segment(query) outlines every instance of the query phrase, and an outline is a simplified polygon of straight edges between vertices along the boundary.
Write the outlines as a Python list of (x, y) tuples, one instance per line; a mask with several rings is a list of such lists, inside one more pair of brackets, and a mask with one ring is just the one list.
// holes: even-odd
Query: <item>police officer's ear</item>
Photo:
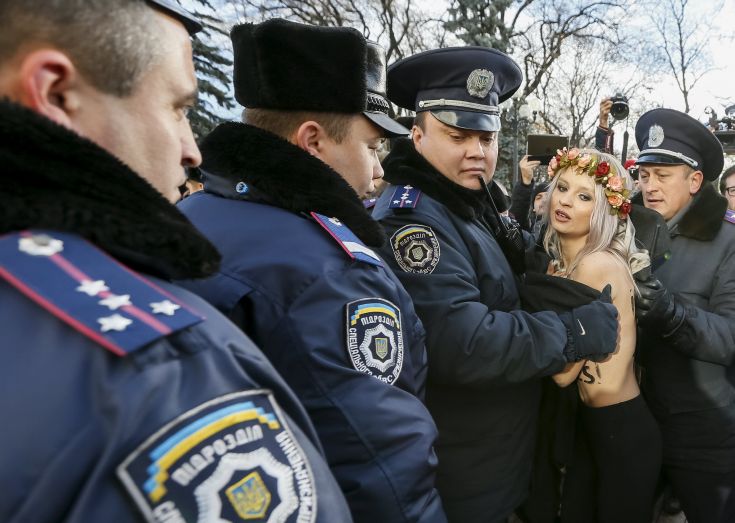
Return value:
[(414, 144), (416, 150), (421, 154), (421, 143), (424, 137), (424, 132), (420, 126), (414, 125), (411, 131), (411, 138)]
[(309, 120), (300, 124), (298, 128), (294, 133), (291, 140), (294, 144), (310, 154), (318, 158), (323, 159), (325, 148), (328, 147), (329, 136), (323, 126), (317, 122)]
[(702, 185), (704, 178), (703, 171), (697, 170), (692, 173), (689, 177), (689, 190), (691, 195), (696, 194), (700, 189)]
[(32, 52), (23, 57), (17, 72), (17, 80), (10, 96), (23, 105), (67, 128), (73, 129), (73, 115), (78, 112), (81, 100), (78, 88), (81, 78), (79, 72), (67, 55), (60, 51), (52, 49), (42, 49)]

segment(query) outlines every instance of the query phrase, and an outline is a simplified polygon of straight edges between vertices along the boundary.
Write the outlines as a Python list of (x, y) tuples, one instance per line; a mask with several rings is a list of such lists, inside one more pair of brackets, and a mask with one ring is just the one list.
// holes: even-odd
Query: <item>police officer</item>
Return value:
[(7, 24), (0, 37), (0, 171), (5, 187), (0, 194), (0, 321), (2, 325), (0, 376), (0, 520), (6, 522), (90, 522), (267, 520), (349, 522), (348, 507), (324, 460), (317, 435), (294, 394), (260, 352), (235, 326), (202, 300), (166, 280), (207, 276), (218, 266), (219, 254), (171, 204), (184, 178), (183, 167), (199, 165), (200, 156), (184, 113), (197, 91), (189, 35), (202, 27), (195, 18), (167, 1), (2, 0), (0, 17)]
[(503, 522), (525, 498), (528, 490), (540, 391), (540, 377), (554, 374), (571, 362), (597, 354), (607, 354), (614, 349), (617, 327), (615, 307), (597, 300), (562, 316), (551, 312), (528, 314), (520, 310), (517, 282), (506, 255), (517, 261), (517, 253), (501, 251), (502, 229), (497, 215), (504, 210), (502, 194), (493, 183), (491, 201), (483, 187), (491, 183), (497, 159), (497, 137), (500, 127), (498, 103), (510, 97), (519, 87), (522, 73), (512, 59), (493, 49), (476, 47), (431, 50), (398, 61), (388, 69), (388, 96), (400, 106), (417, 112), (412, 140), (398, 143), (383, 163), (389, 185), (379, 200), (373, 214), (386, 227), (390, 241), (382, 252), (408, 291), (427, 330), (429, 361), (427, 404), (439, 428), (437, 451), (439, 457), (438, 488), (450, 521), (464, 522)]
[(642, 335), (639, 339), (639, 358), (643, 368), (643, 389), (650, 407), (662, 429), (665, 471), (675, 494), (680, 500), (688, 521), (715, 523), (735, 520), (735, 387), (733, 383), (735, 347), (735, 220), (726, 216), (727, 202), (717, 191), (713, 183), (723, 167), (723, 150), (717, 139), (706, 127), (684, 113), (669, 109), (656, 109), (643, 114), (636, 125), (636, 141), (641, 152), (639, 157), (641, 197), (645, 206), (658, 212), (666, 221), (670, 238), (670, 258), (657, 269), (654, 276), (639, 284), (640, 296), (637, 300), (637, 314)]
[(245, 123), (223, 123), (202, 141), (204, 189), (181, 202), (180, 208), (219, 249), (224, 259), (216, 277), (185, 284), (222, 310), (261, 346), (269, 359), (299, 395), (316, 426), (332, 470), (346, 496), (356, 522), (445, 521), (434, 483), (436, 462), (433, 446), (437, 429), (422, 401), (426, 373), (425, 334), (406, 291), (373, 249), (383, 241), (385, 235), (359, 200), (373, 190), (374, 181), (383, 176), (376, 152), (385, 136), (409, 132), (387, 116), (384, 51), (353, 29), (316, 27), (271, 19), (261, 24), (236, 26), (233, 31), (236, 99), (245, 107)]

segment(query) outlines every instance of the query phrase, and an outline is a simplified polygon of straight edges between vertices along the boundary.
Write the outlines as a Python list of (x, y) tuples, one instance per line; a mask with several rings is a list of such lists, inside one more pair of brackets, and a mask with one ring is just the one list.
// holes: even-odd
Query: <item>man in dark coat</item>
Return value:
[(440, 458), (437, 485), (450, 521), (464, 522), (503, 522), (523, 501), (528, 492), (540, 394), (540, 378), (561, 371), (568, 362), (614, 351), (617, 335), (616, 311), (612, 305), (596, 301), (567, 313), (541, 312), (530, 315), (520, 310), (517, 282), (507, 257), (517, 262), (519, 256), (505, 236), (505, 228), (500, 221), (502, 195), (493, 184), (491, 201), (484, 188), (491, 184), (497, 158), (497, 133), (500, 127), (498, 103), (510, 97), (521, 84), (520, 69), (508, 56), (489, 48), (444, 48), (412, 56), (393, 64), (388, 71), (388, 94), (398, 105), (418, 112), (412, 142), (404, 139), (383, 162), (390, 185), (378, 201), (373, 216), (380, 220), (391, 237), (382, 252), (412, 297), (418, 313), (426, 327), (429, 362), (427, 404), (439, 428), (437, 451)]
[(281, 20), (271, 20), (258, 25), (244, 25), (233, 28), (236, 97), (245, 107), (245, 122), (219, 125), (202, 143), (204, 190), (185, 199), (179, 207), (224, 255), (221, 269), (212, 279), (184, 283), (223, 311), (252, 337), (300, 397), (315, 424), (332, 470), (346, 495), (354, 520), (368, 522), (446, 521), (434, 484), (436, 459), (433, 447), (437, 429), (422, 401), (426, 373), (425, 334), (407, 293), (374, 250), (384, 239), (381, 228), (366, 211), (359, 197), (371, 193), (374, 181), (383, 175), (376, 152), (385, 135), (408, 132), (388, 117), (388, 104), (384, 97), (385, 64), (383, 51), (352, 29), (305, 26)]
[(735, 521), (735, 235), (734, 218), (726, 215), (727, 203), (712, 184), (723, 166), (723, 150), (716, 137), (699, 122), (685, 114), (671, 109), (656, 109), (641, 116), (636, 126), (636, 139), (641, 152), (639, 157), (641, 197), (645, 206), (660, 213), (666, 221), (670, 238), (670, 258), (656, 270), (653, 277), (639, 284), (640, 295), (637, 301), (637, 314), (642, 334), (639, 338), (639, 360), (643, 367), (643, 392), (661, 427), (664, 447), (663, 461), (667, 477), (690, 522), (722, 523)]
[(0, 132), (0, 312), (2, 324), (0, 376), (0, 522), (97, 522), (265, 520), (342, 522), (350, 519), (347, 505), (324, 459), (317, 435), (298, 399), (251, 341), (205, 301), (169, 282), (172, 278), (207, 277), (218, 267), (219, 255), (172, 204), (184, 179), (183, 166), (196, 166), (201, 160), (184, 112), (197, 93), (188, 32), (201, 28), (196, 20), (168, 1), (2, 0), (0, 18), (7, 24), (0, 37)]

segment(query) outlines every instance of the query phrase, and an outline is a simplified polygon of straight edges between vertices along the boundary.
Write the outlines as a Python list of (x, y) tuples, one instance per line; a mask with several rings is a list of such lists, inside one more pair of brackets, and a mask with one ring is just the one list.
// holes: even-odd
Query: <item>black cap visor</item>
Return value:
[(410, 134), (410, 131), (403, 126), (392, 119), (387, 115), (381, 112), (373, 111), (364, 111), (363, 114), (367, 118), (373, 123), (384, 131), (386, 137), (391, 138), (401, 136), (406, 136)]
[(190, 13), (171, 0), (146, 0), (153, 7), (176, 19), (183, 24), (188, 33), (192, 36), (203, 29), (202, 23)]
[(636, 165), (647, 164), (677, 165), (687, 165), (684, 161), (677, 157), (658, 153), (647, 153), (641, 155), (636, 161)]
[(470, 130), (492, 132), (498, 132), (501, 128), (501, 122), (499, 116), (485, 113), (455, 110), (443, 110), (441, 111), (430, 111), (431, 114), (441, 122), (450, 126)]

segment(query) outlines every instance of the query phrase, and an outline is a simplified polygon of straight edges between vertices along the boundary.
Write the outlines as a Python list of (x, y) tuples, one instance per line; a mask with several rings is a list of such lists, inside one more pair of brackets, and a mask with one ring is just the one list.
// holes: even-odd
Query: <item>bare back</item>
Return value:
[(585, 360), (567, 366), (563, 372), (553, 376), (559, 386), (566, 386), (576, 378), (581, 398), (586, 405), (594, 407), (603, 407), (632, 399), (640, 394), (635, 375), (633, 358), (636, 344), (636, 327), (634, 309), (634, 285), (628, 275), (628, 270), (623, 261), (609, 253), (597, 252), (583, 258), (569, 278), (599, 290), (610, 284), (612, 289), (612, 300), (618, 311), (619, 319), (618, 343), (615, 352), (603, 362), (598, 363)]

